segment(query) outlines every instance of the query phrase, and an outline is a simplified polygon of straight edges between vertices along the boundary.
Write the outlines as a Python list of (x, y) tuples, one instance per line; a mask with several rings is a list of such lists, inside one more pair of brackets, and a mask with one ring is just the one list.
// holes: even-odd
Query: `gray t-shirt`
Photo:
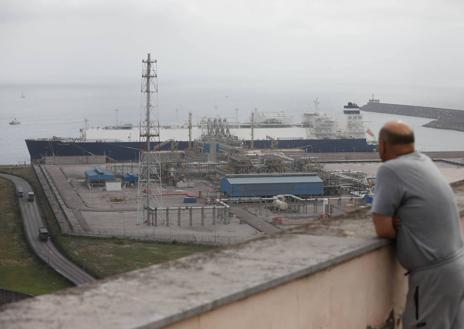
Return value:
[(453, 255), (463, 247), (459, 216), (454, 194), (446, 179), (442, 175), (430, 158), (418, 152), (413, 152), (385, 162), (380, 167), (377, 173), (375, 191), (372, 212), (389, 216), (398, 216), (400, 220), (400, 226), (397, 232), (396, 245), (398, 261), (407, 269), (412, 270), (445, 259)]

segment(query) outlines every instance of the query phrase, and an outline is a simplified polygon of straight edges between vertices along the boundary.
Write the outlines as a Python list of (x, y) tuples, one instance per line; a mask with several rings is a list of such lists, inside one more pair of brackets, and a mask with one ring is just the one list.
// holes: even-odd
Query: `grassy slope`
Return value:
[(209, 250), (213, 247), (204, 246), (147, 242), (141, 242), (125, 239), (103, 239), (78, 237), (62, 235), (53, 213), (49, 205), (38, 181), (31, 167), (0, 167), (0, 172), (5, 172), (14, 174), (25, 178), (33, 187), (37, 197), (44, 218), (46, 219), (48, 228), (53, 235), (53, 240), (56, 246), (66, 255), (94, 276), (100, 278), (133, 270), (155, 264), (175, 259), (201, 251)]
[(15, 189), (12, 183), (4, 179), (0, 179), (0, 274), (0, 286), (7, 289), (28, 294), (35, 295), (45, 294), (71, 286), (69, 282), (56, 273), (34, 256), (28, 245), (26, 244), (20, 215), (15, 196)]
[(69, 256), (77, 263), (82, 265), (90, 273), (99, 278), (101, 278), (141, 268), (186, 256), (193, 253), (211, 249), (211, 247), (194, 245), (172, 244), (135, 241), (131, 240), (115, 239), (80, 238), (62, 236), (62, 244), (66, 246), (66, 250)]

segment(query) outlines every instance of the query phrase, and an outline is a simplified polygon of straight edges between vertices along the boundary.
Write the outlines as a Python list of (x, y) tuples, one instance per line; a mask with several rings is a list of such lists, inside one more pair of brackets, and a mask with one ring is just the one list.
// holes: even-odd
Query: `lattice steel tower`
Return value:
[(162, 203), (161, 188), (161, 165), (159, 145), (160, 145), (158, 96), (157, 65), (157, 60), (152, 60), (149, 52), (146, 60), (142, 60), (143, 71), (142, 74), (142, 86), (141, 91), (145, 96), (145, 118), (140, 124), (140, 142), (142, 145), (139, 158), (139, 175), (137, 197), (137, 224), (145, 223), (150, 225), (150, 209), (161, 207)]

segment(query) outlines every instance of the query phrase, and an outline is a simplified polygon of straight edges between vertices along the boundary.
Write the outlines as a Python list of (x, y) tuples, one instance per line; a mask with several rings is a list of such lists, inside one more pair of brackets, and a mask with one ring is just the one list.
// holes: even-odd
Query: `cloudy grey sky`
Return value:
[(111, 0), (0, 0), (0, 83), (56, 83), (124, 81), (138, 80), (141, 69), (141, 59), (149, 50), (159, 61), (159, 71), (165, 85), (175, 84), (190, 88), (207, 88), (220, 85), (235, 85), (244, 88), (279, 90), (303, 90), (316, 86), (357, 86), (370, 92), (391, 86), (407, 86), (427, 90), (438, 88), (459, 95), (464, 86), (464, 2), (448, 0), (305, 0)]

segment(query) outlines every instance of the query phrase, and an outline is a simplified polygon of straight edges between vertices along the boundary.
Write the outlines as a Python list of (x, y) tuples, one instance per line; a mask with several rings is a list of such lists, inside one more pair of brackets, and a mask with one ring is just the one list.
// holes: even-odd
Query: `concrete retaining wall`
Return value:
[(341, 264), (301, 279), (295, 280), (275, 288), (225, 306), (166, 327), (170, 329), (233, 329), (238, 328), (261, 329), (275, 328), (296, 329), (304, 328), (308, 329), (329, 328), (358, 329), (371, 327), (376, 328), (399, 328), (401, 314), (406, 296), (407, 285), (404, 276), (404, 270), (396, 263), (391, 247), (384, 247)]
[(399, 317), (402, 313), (406, 290), (406, 280), (394, 257), (390, 244), (385, 240), (371, 239), (365, 240), (337, 237), (285, 234), (273, 238), (259, 240), (211, 253), (196, 255), (165, 264), (154, 266), (90, 285), (66, 290), (59, 293), (13, 304), (0, 310), (0, 321), (3, 329), (18, 328), (52, 329), (57, 328), (84, 329), (97, 327), (102, 329), (127, 328), (215, 329), (306, 328), (342, 328), (346, 329), (379, 328), (398, 328)]

